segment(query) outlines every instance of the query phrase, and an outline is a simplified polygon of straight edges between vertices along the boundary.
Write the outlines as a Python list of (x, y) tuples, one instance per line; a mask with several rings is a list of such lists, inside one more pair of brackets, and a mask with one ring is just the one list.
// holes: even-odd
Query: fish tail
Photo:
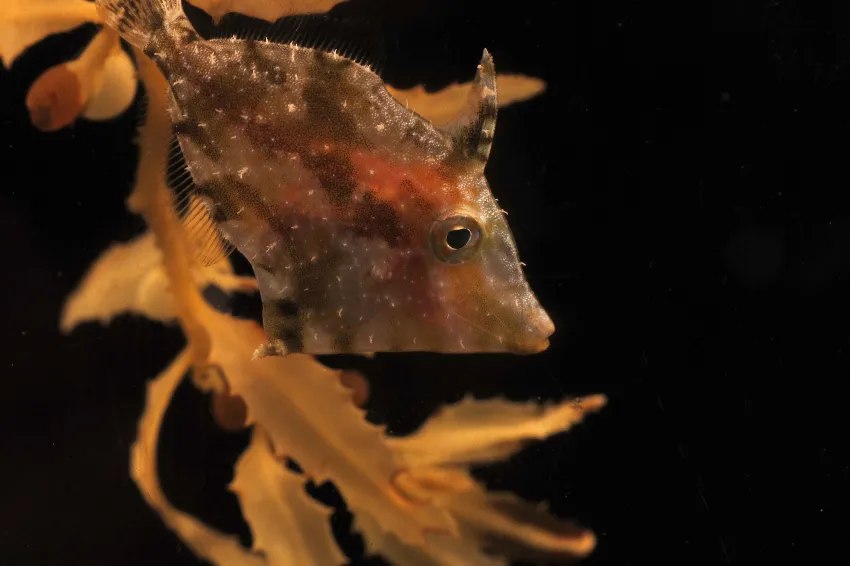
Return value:
[(166, 31), (178, 22), (185, 25), (180, 27), (191, 27), (182, 9), (181, 0), (96, 0), (98, 11), (106, 24), (117, 30), (122, 37), (131, 44), (143, 50), (147, 51), (158, 35)]

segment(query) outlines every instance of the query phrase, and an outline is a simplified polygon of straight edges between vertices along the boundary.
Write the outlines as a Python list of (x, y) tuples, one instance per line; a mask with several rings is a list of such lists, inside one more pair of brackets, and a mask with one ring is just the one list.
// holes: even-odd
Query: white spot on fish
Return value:
[(343, 310), (345, 309), (341, 308), (337, 311), (338, 317), (340, 317), (341, 318)]
[(288, 111), (289, 112), (291, 113), (296, 111), (296, 107), (297, 108), (295, 104), (289, 103), (287, 107)]
[(244, 175), (244, 174), (248, 172), (249, 168), (247, 166), (238, 170), (237, 173), (240, 179), (242, 179)]
[(385, 129), (385, 125), (383, 123), (376, 125), (376, 130), (379, 132), (383, 131)]

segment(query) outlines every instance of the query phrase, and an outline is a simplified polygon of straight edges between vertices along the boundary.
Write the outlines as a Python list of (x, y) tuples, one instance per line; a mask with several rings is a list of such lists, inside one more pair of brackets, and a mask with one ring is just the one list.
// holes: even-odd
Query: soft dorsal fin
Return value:
[(348, 17), (343, 18), (322, 14), (309, 14), (285, 17), (273, 23), (235, 13), (230, 13), (224, 16), (208, 37), (223, 39), (234, 38), (293, 45), (335, 53), (368, 68), (379, 75), (383, 65), (385, 51), (380, 30), (373, 24), (363, 19)]
[(212, 266), (227, 257), (235, 248), (221, 236), (209, 207), (197, 191), (184, 159), (176, 136), (172, 136), (166, 180), (173, 193), (175, 209), (195, 259), (203, 266)]
[(454, 141), (454, 149), (465, 159), (474, 163), (479, 163), (483, 167), (488, 159), (493, 140), (497, 113), (497, 102), (496, 77), (493, 59), (489, 52), (485, 49), (469, 92), (466, 105), (453, 122), (445, 128)]

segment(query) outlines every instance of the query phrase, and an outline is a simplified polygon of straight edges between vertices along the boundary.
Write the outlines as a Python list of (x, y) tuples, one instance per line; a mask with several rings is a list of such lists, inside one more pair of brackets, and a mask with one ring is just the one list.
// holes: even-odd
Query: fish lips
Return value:
[(517, 354), (535, 354), (547, 350), (550, 344), (549, 337), (555, 332), (555, 326), (548, 314), (541, 307), (533, 317), (531, 322), (523, 333), (518, 333), (508, 345), (508, 351)]

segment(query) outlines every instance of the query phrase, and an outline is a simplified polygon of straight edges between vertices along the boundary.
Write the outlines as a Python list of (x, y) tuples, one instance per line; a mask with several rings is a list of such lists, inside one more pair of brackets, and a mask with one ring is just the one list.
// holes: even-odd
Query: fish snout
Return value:
[(555, 332), (555, 326), (548, 314), (542, 307), (537, 306), (531, 314), (529, 321), (522, 329), (518, 331), (512, 342), (511, 351), (518, 354), (533, 354), (541, 352), (545, 350), (549, 347), (549, 337)]

